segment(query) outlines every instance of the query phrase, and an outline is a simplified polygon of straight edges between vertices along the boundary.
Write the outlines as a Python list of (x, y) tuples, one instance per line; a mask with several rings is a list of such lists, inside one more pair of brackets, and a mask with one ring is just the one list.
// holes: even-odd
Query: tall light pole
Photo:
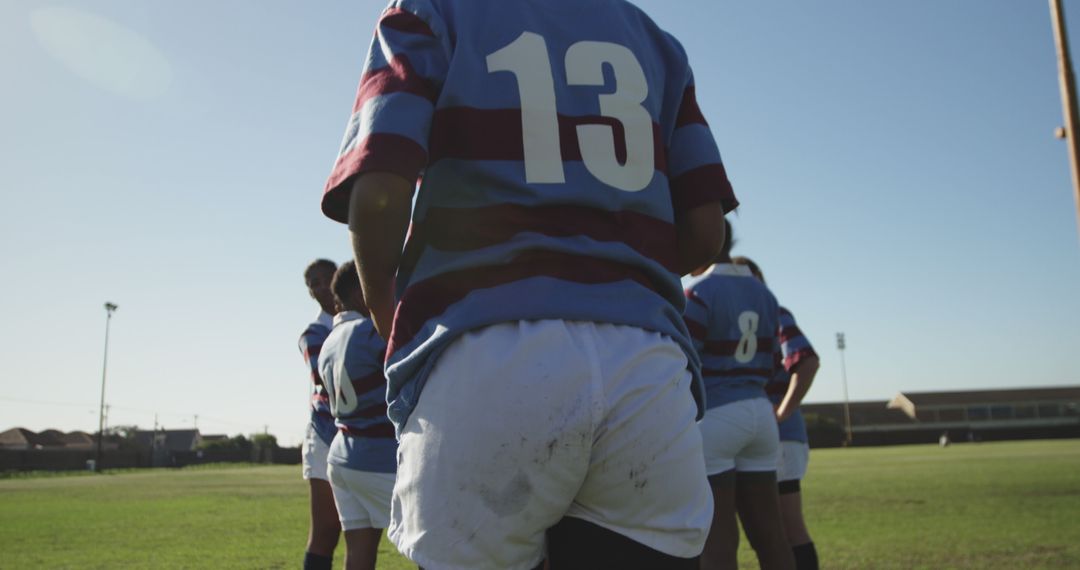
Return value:
[(1057, 130), (1057, 137), (1066, 139), (1068, 145), (1075, 204), (1077, 209), (1078, 229), (1080, 229), (1080, 141), (1077, 137), (1080, 133), (1080, 116), (1078, 110), (1075, 80), (1072, 67), (1061, 0), (1049, 0), (1057, 57), (1065, 127)]
[(836, 333), (837, 347), (840, 353), (843, 391), (844, 399), (845, 444), (850, 446), (853, 440), (850, 411), (847, 381), (846, 376), (846, 367), (844, 353), (846, 346), (845, 336), (843, 332)]
[(99, 420), (99, 428), (95, 462), (94, 466), (96, 471), (100, 472), (102, 459), (104, 432), (105, 396), (105, 390), (107, 366), (109, 327), (113, 313), (119, 306), (111, 302), (107, 302), (103, 305), (107, 312), (102, 378)]

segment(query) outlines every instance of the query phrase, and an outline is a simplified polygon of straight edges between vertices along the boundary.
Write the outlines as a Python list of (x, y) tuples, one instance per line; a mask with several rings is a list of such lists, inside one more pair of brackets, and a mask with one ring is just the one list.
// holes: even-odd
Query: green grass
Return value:
[[(803, 486), (806, 515), (825, 568), (1080, 568), (1080, 440), (960, 445), (944, 449), (931, 446), (821, 450), (812, 452), (810, 473)], [(297, 467), (231, 467), (216, 469), (139, 471), (76, 477), (24, 477), (0, 481), (0, 568), (296, 568), (300, 565), (307, 527), (307, 492)], [(384, 541), (379, 567), (387, 569), (413, 568)], [(743, 542), (742, 567), (756, 568), (756, 561)], [(335, 567), (342, 568), (340, 547)]]
[(948, 448), (925, 446), (821, 450), (812, 452), (808, 476), (803, 485), (804, 509), (825, 568), (1080, 568), (1080, 440), (1065, 440), (954, 445)]

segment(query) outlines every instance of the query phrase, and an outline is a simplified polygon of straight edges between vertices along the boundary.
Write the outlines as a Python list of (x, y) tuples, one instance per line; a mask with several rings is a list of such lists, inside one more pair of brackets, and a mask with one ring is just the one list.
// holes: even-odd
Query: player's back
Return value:
[(330, 406), (338, 428), (342, 433), (334, 439), (330, 452), (330, 462), (363, 471), (393, 472), (396, 446), (393, 428), (386, 416), (386, 382), (382, 367), (386, 344), (377, 333), (371, 320), (351, 311), (335, 316), (335, 326), (326, 341), (319, 359), (319, 366), (329, 397)]
[(663, 333), (683, 346), (696, 377), (697, 359), (681, 319), (683, 299), (678, 273), (677, 223), (681, 214), (705, 204), (721, 203), (726, 212), (737, 206), (713, 137), (697, 106), (692, 75), (683, 48), (632, 4), (621, 0), (397, 0), (383, 13), (338, 160), (327, 184), (322, 207), (329, 217), (345, 222), (350, 177), (368, 171), (393, 171), (411, 180), (424, 169), (396, 281), (398, 301), (387, 361), (391, 418), (401, 423), (417, 400), (432, 357), (463, 332), (500, 322), (555, 319), (628, 325)]
[(774, 377), (779, 317), (777, 301), (765, 285), (756, 279), (744, 265), (717, 264), (704, 274), (690, 281), (686, 289), (687, 303), (685, 317), (702, 359), (702, 369), (707, 395), (707, 408), (712, 408), (743, 399), (765, 396), (764, 386)]

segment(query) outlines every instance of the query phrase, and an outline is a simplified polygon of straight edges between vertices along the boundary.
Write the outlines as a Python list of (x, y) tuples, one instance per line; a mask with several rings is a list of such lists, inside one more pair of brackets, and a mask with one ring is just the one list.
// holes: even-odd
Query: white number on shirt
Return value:
[(738, 318), (738, 324), (741, 334), (734, 356), (735, 360), (740, 363), (746, 363), (752, 360), (757, 351), (758, 340), (757, 337), (757, 332), (759, 324), (759, 314), (753, 311), (743, 311)]
[[(644, 189), (653, 178), (655, 167), (651, 116), (642, 105), (648, 95), (648, 85), (643, 69), (634, 54), (625, 46), (608, 42), (583, 41), (572, 44), (565, 54), (566, 84), (570, 86), (604, 86), (604, 64), (610, 65), (614, 73), (616, 88), (614, 93), (598, 95), (601, 115), (619, 121), (624, 128), (627, 154), (625, 164), (618, 163), (613, 127), (606, 125), (578, 125), (577, 132), (583, 163), (591, 174), (604, 183), (624, 191), (635, 192)], [(534, 32), (524, 32), (514, 42), (487, 56), (488, 73), (508, 71), (514, 74), (517, 80), (521, 108), (525, 170), (527, 183), (565, 183), (553, 74), (545, 39)]]
[(330, 404), (331, 412), (335, 417), (346, 416), (357, 409), (358, 401), (354, 388), (345, 368), (343, 359), (338, 359), (334, 366), (334, 377), (331, 385), (327, 391)]

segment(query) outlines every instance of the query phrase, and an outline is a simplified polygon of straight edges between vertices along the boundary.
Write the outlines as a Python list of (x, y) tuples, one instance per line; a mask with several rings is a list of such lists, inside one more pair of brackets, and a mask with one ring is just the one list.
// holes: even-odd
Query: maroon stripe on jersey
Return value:
[(318, 345), (308, 346), (302, 351), (305, 359), (310, 361), (313, 358), (317, 358), (321, 352), (321, 344)]
[(415, 70), (407, 57), (403, 55), (394, 55), (387, 66), (372, 70), (365, 74), (361, 79), (353, 109), (353, 113), (359, 111), (368, 100), (374, 97), (396, 93), (407, 93), (421, 97), (433, 103), (437, 100), (438, 90), (435, 84), (422, 76)]
[(354, 415), (364, 419), (370, 419), (380, 417), (386, 417), (388, 409), (387, 403), (383, 402), (379, 404), (356, 410), (352, 415)]
[(679, 128), (691, 124), (699, 124), (709, 126), (701, 111), (696, 100), (696, 89), (694, 85), (689, 85), (684, 91), (676, 119), (675, 128)]
[(684, 321), (692, 338), (696, 340), (704, 340), (707, 335), (707, 328), (703, 325), (690, 319), (684, 318)]
[(804, 335), (796, 324), (791, 326), (783, 327), (780, 332), (779, 336), (782, 344)]
[(802, 350), (798, 351), (784, 359), (783, 366), (789, 372), (794, 373), (801, 362), (811, 356), (818, 356), (812, 347), (807, 347)]
[(772, 373), (772, 369), (762, 368), (735, 368), (726, 370), (708, 369), (703, 369), (702, 374), (706, 376), (723, 377), (754, 376), (762, 377), (768, 379)]
[[(431, 163), (443, 158), (467, 160), (496, 160), (519, 161), (524, 159), (521, 113), (520, 109), (480, 109), (469, 107), (448, 107), (436, 111), (433, 118), (429, 144)], [(576, 127), (583, 125), (606, 125), (612, 127), (616, 157), (620, 163), (625, 163), (626, 155), (625, 133), (622, 124), (612, 117), (596, 116), (568, 116), (559, 114), (558, 119), (562, 161), (581, 161), (582, 157)], [(657, 171), (666, 172), (667, 162), (660, 126), (653, 122), (654, 164)]]
[(368, 375), (351, 380), (352, 385), (356, 394), (361, 395), (369, 392), (380, 387), (385, 388), (386, 380), (383, 371), (381, 370)]
[(704, 308), (708, 308), (705, 302), (690, 290), (684, 290), (685, 297), (690, 301)]
[(573, 205), (543, 206), (526, 206), (514, 204), (501, 204), (476, 208), (429, 208), (414, 237), (424, 244), (444, 251), (466, 251), (504, 243), (520, 233), (527, 232), (553, 237), (584, 236), (600, 242), (622, 242), (642, 255), (659, 263), (672, 272), (676, 272), (677, 254), (677, 237), (674, 225), (650, 216), (632, 211), (610, 211)]
[(427, 23), (422, 19), (416, 15), (400, 8), (391, 8), (384, 11), (378, 25), (384, 27), (407, 33), (417, 34), (431, 37), (435, 37), (435, 35)]
[(356, 437), (390, 438), (395, 437), (394, 427), (388, 422), (383, 422), (370, 427), (359, 429), (346, 426), (339, 426), (339, 430), (349, 435)]
[(786, 395), (790, 382), (777, 382), (769, 382), (765, 387), (765, 391), (767, 395)]
[(739, 205), (722, 163), (715, 163), (693, 169), (674, 177), (670, 182), (672, 199), (674, 210), (678, 213), (685, 212), (709, 203), (720, 202), (725, 213), (733, 210)]
[[(707, 340), (705, 343), (704, 351), (712, 356), (734, 356), (741, 341), (717, 340)], [(756, 353), (765, 353), (772, 352), (774, 345), (774, 337), (758, 337), (757, 342), (757, 349)]]
[(373, 133), (358, 143), (356, 147), (338, 159), (325, 187), (321, 205), (323, 213), (335, 221), (347, 223), (349, 198), (351, 194), (351, 187), (344, 185), (346, 181), (353, 176), (362, 172), (389, 172), (397, 174), (407, 179), (414, 180), (427, 161), (427, 155), (422, 146), (406, 136), (384, 133)]
[(317, 386), (322, 386), (323, 384), (321, 377), (317, 370), (312, 369), (311, 374), (311, 378), (313, 383)]
[(329, 404), (329, 400), (328, 395), (319, 393), (320, 394), (313, 394), (311, 400), (313, 404), (318, 403), (322, 403)]
[(598, 284), (632, 280), (654, 291), (657, 289), (644, 273), (630, 266), (593, 257), (548, 251), (530, 251), (521, 254), (504, 264), (479, 267), (444, 273), (411, 285), (404, 292), (396, 310), (393, 328), (387, 351), (388, 357), (412, 340), (429, 319), (436, 317), (474, 290), (491, 288), (534, 277), (546, 277), (584, 284)]

